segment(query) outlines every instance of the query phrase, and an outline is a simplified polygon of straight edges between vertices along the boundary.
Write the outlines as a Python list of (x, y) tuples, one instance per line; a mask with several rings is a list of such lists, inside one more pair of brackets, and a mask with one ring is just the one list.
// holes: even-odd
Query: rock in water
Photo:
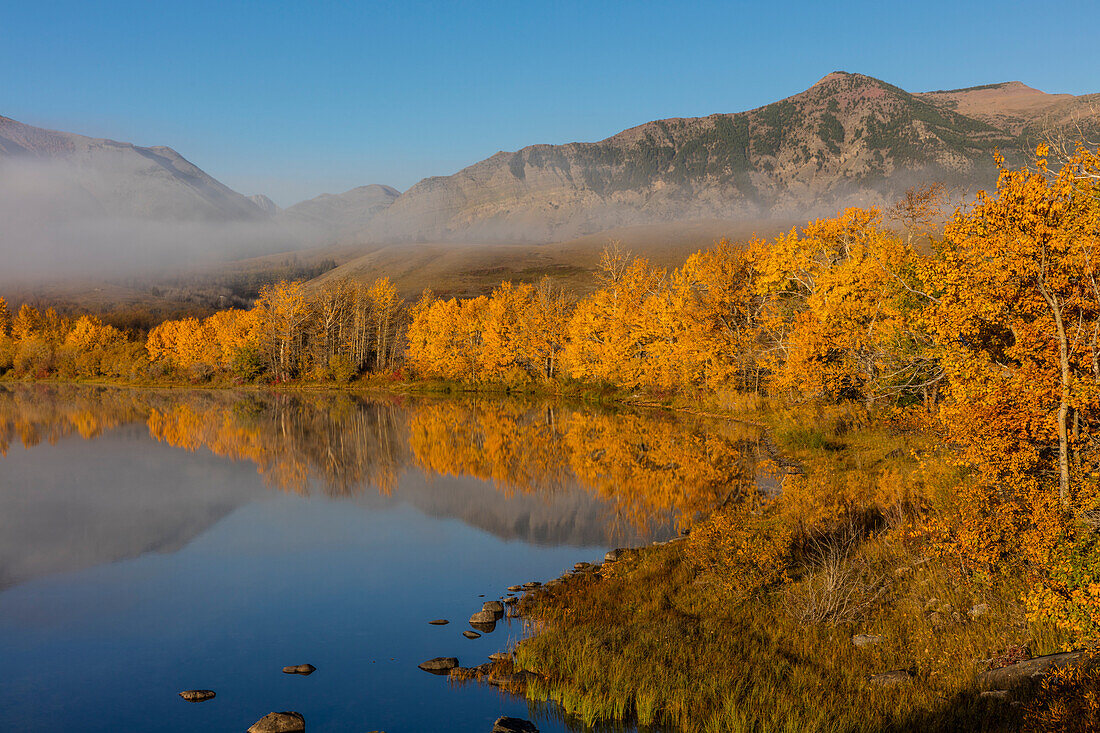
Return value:
[(418, 665), (419, 668), (425, 671), (436, 673), (445, 673), (458, 665), (458, 658), (450, 657), (440, 657), (428, 660)]
[(538, 733), (538, 729), (534, 724), (529, 721), (521, 719), (508, 717), (501, 717), (496, 720), (492, 729), (491, 733)]
[(285, 673), (290, 674), (309, 675), (313, 673), (316, 669), (312, 664), (300, 664), (296, 665), (286, 666), (281, 670)]
[(179, 696), (185, 700), (191, 702), (201, 702), (213, 699), (217, 694), (211, 690), (187, 690), (179, 693)]
[(483, 604), (483, 611), (489, 611), (495, 614), (503, 614), (504, 610), (504, 605), (499, 601), (488, 601)]
[(495, 622), (497, 618), (496, 614), (492, 611), (487, 610), (483, 610), (473, 614), (469, 620), (469, 624), (490, 624)]
[(434, 625), (446, 625), (450, 622), (446, 619), (436, 619), (429, 622), (429, 624)]
[(468, 630), (463, 631), (463, 636), (469, 639), (476, 639), (481, 637), (481, 634), (474, 631)]
[(305, 729), (304, 717), (300, 713), (291, 711), (271, 712), (255, 723), (248, 729), (248, 733), (304, 733)]
[(510, 653), (502, 652), (495, 652), (488, 655), (489, 659), (494, 662), (500, 662), (509, 661), (512, 655)]

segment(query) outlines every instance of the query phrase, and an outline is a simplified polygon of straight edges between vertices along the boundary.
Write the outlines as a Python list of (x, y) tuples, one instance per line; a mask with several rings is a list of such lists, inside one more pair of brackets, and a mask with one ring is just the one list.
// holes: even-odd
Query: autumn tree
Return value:
[(758, 292), (766, 301), (760, 325), (775, 374), (774, 387), (807, 397), (876, 399), (917, 394), (927, 398), (944, 377), (932, 346), (931, 332), (924, 315), (933, 298), (924, 277), (927, 265), (901, 237), (881, 227), (881, 216), (877, 209), (850, 208), (833, 218), (813, 221), (801, 231), (793, 230), (768, 245), (759, 242), (753, 252)]
[(1035, 473), (1049, 446), (1055, 455), (1058, 496), (1064, 507), (1073, 499), (1071, 452), (1087, 441), (1096, 423), (1100, 381), (1100, 290), (1097, 278), (1097, 258), (1100, 254), (1100, 201), (1097, 184), (1089, 175), (1100, 169), (1096, 155), (1082, 149), (1053, 176), (1048, 176), (1040, 148), (1040, 171), (1009, 170), (998, 157), (1002, 170), (994, 195), (982, 192), (972, 210), (959, 213), (947, 228), (943, 259), (939, 272), (943, 290), (937, 325), (940, 338), (952, 347), (949, 351), (954, 406), (982, 419), (974, 427), (981, 438), (968, 440), (985, 463), (1012, 464), (1012, 473)]
[(420, 375), (450, 379), (477, 381), (480, 375), (479, 366), (482, 355), (484, 324), (489, 301), (485, 296), (464, 300), (455, 299), (439, 300), (427, 292), (412, 310), (407, 335), (408, 340), (407, 359), (410, 366)]
[(569, 375), (576, 379), (610, 383), (630, 388), (646, 385), (654, 368), (650, 347), (655, 337), (652, 328), (661, 324), (646, 309), (646, 299), (657, 291), (665, 277), (664, 271), (652, 268), (645, 258), (627, 259), (627, 255), (613, 246), (604, 251), (596, 278), (605, 285), (578, 303), (569, 322), (569, 340), (563, 352), (563, 363)]
[(297, 374), (302, 367), (307, 340), (306, 329), (311, 315), (303, 283), (299, 281), (289, 282), (285, 281), (262, 287), (256, 306), (259, 310), (261, 321), (262, 346), (267, 356), (272, 375), (279, 380), (288, 380)]

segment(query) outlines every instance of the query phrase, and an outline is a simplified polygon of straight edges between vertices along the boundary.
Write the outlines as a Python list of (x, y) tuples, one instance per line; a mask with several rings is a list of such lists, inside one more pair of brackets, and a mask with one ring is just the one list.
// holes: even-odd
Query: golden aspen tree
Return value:
[(305, 296), (304, 285), (301, 281), (288, 282), (284, 281), (262, 287), (257, 305), (262, 308), (263, 320), (264, 347), (268, 356), (271, 372), (277, 380), (286, 381), (298, 374), (303, 365), (307, 325), (310, 319), (310, 310)]
[(396, 288), (388, 278), (382, 276), (373, 283), (366, 294), (371, 306), (374, 356), (374, 371), (384, 371), (392, 368), (395, 362), (400, 339), (399, 331), (402, 324), (400, 318), (402, 303)]
[(563, 364), (572, 378), (610, 383), (634, 389), (647, 383), (646, 373), (653, 367), (646, 361), (653, 358), (648, 349), (652, 340), (650, 329), (655, 325), (653, 314), (647, 310), (646, 299), (656, 291), (665, 276), (664, 271), (651, 268), (647, 260), (639, 258), (627, 260), (624, 253), (612, 247), (605, 250), (597, 276), (605, 286), (578, 303), (569, 322), (569, 341), (563, 352)]
[(770, 247), (758, 242), (753, 251), (757, 290), (766, 301), (760, 328), (767, 342), (777, 389), (795, 392), (806, 397), (878, 399), (909, 394), (923, 394), (942, 380), (942, 371), (933, 350), (930, 328), (923, 316), (933, 297), (925, 293), (921, 264), (912, 249), (897, 235), (880, 227), (880, 215), (877, 209), (849, 208), (835, 218), (813, 221), (802, 230), (780, 235)]
[(959, 213), (946, 229), (942, 264), (939, 271), (943, 293), (937, 313), (939, 338), (951, 347), (947, 351), (952, 379), (952, 403), (973, 414), (982, 413), (980, 438), (974, 445), (983, 462), (995, 464), (1007, 451), (1022, 452), (1011, 464), (1038, 460), (1047, 446), (1057, 455), (1058, 497), (1065, 507), (1072, 501), (1071, 457), (1076, 435), (1089, 434), (1097, 422), (1100, 393), (1100, 289), (1096, 262), (1100, 254), (1100, 205), (1096, 183), (1085, 174), (1100, 169), (1096, 155), (1082, 150), (1053, 176), (1045, 175), (1044, 147), (1039, 149), (1040, 171), (1008, 170), (999, 156), (1002, 170), (994, 196), (982, 192), (972, 210)]

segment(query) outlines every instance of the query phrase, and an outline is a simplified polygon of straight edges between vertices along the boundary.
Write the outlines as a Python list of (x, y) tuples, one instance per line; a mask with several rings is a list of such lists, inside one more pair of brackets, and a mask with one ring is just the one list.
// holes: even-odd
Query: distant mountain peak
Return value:
[[(30, 202), (0, 201), (1, 204), (23, 208), (31, 204), (56, 211), (79, 211), (83, 214), (134, 219), (217, 221), (257, 220), (260, 216), (253, 203), (207, 174), (168, 146), (141, 147), (128, 143), (35, 127), (0, 116), (0, 161), (22, 161), (20, 173), (9, 172), (8, 176), (28, 175), (27, 167), (34, 160), (39, 188), (48, 198)], [(5, 180), (18, 191), (17, 181)]]
[(283, 210), (277, 204), (264, 194), (256, 194), (246, 197), (251, 201), (267, 216), (275, 216)]
[(598, 142), (527, 146), (515, 152), (499, 152), (452, 175), (424, 178), (374, 217), (362, 235), (375, 241), (553, 241), (620, 226), (693, 219), (782, 218), (827, 214), (852, 203), (887, 205), (913, 184), (936, 179), (971, 190), (995, 183), (994, 148), (1017, 160), (1026, 153), (1020, 134), (1076, 99), (1068, 95), (1049, 95), (1015, 81), (946, 92), (912, 93), (874, 77), (840, 70), (831, 72), (800, 93), (749, 111), (657, 120), (628, 128)]

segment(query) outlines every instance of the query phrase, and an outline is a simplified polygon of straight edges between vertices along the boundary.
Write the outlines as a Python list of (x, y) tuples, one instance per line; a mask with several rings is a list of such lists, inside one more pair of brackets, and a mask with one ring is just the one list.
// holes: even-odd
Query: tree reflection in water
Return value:
[(364, 397), (343, 393), (282, 394), (14, 385), (0, 387), (0, 456), (16, 441), (30, 448), (44, 439), (52, 443), (74, 434), (89, 440), (117, 426), (145, 421), (153, 439), (189, 451), (206, 449), (222, 457), (253, 462), (269, 486), (303, 494), (318, 490), (336, 498), (371, 490), (390, 495), (403, 472), (417, 469), (429, 475), (470, 476), (490, 482), (507, 497), (517, 493), (548, 497), (580, 487), (610, 504), (615, 519), (640, 532), (674, 518), (682, 527), (719, 503), (756, 496), (758, 477), (767, 470), (758, 429), (750, 425), (657, 411), (612, 410), (584, 405), (528, 399), (433, 399), (378, 395)]

